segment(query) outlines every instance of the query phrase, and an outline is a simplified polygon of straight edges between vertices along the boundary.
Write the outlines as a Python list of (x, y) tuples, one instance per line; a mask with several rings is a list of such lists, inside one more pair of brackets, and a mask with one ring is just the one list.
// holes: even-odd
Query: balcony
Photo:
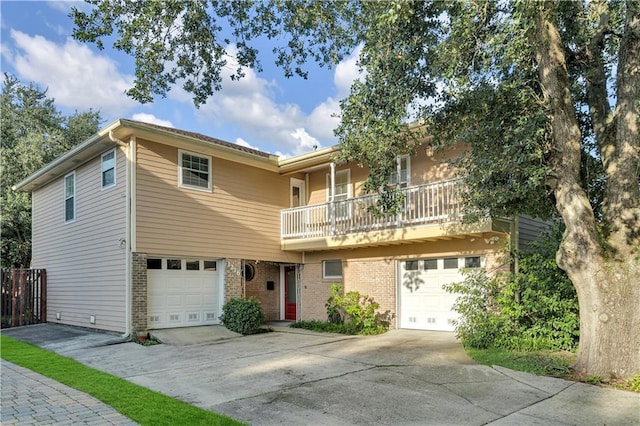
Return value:
[[(462, 214), (461, 193), (463, 182), (458, 179), (405, 188), (400, 191), (405, 195), (400, 214), (389, 216), (379, 216), (372, 213), (370, 207), (375, 205), (379, 197), (375, 194), (333, 202), (287, 209), (281, 211), (281, 245), (284, 250), (314, 250), (369, 245), (376, 245), (414, 238), (423, 240), (445, 238), (449, 236), (470, 233), (461, 223)], [(475, 225), (473, 233), (489, 231), (491, 227)]]

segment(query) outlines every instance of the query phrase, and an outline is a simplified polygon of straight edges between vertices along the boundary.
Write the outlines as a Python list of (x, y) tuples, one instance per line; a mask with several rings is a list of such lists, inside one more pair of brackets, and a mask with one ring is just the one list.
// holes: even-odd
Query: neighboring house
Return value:
[(500, 268), (498, 250), (536, 237), (540, 224), (526, 217), (515, 221), (490, 219), (473, 224), (462, 224), (459, 197), (461, 185), (453, 169), (438, 161), (426, 144), (412, 157), (399, 157), (395, 179), (406, 196), (401, 214), (391, 217), (375, 217), (367, 208), (375, 202), (375, 196), (361, 194), (367, 171), (353, 165), (336, 165), (333, 161), (337, 146), (286, 159), (198, 134), (135, 121), (120, 119), (20, 183), (14, 189), (33, 192), (33, 268), (46, 268), (48, 278), (47, 321), (120, 332), (133, 330), (218, 324), (223, 303), (232, 297), (254, 296), (261, 301), (267, 320), (326, 319), (325, 305), (332, 283), (342, 283), (346, 291), (355, 290), (373, 297), (383, 309), (396, 315), (394, 327), (451, 331), (455, 313), (450, 310), (455, 297), (443, 291), (441, 285), (460, 279), (462, 268)]

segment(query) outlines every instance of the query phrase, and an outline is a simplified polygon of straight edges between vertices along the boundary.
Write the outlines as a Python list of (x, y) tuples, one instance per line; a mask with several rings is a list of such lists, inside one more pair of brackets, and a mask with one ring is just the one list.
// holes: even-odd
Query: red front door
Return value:
[(295, 266), (286, 266), (284, 269), (284, 276), (285, 284), (284, 282), (285, 314), (285, 320), (297, 320), (297, 311), (296, 270)]

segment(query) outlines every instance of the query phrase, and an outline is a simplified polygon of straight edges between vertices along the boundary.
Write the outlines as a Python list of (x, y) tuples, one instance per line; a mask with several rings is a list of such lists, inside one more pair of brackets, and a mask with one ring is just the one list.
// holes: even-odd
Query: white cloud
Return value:
[(351, 86), (355, 80), (358, 80), (366, 74), (361, 72), (357, 63), (363, 46), (358, 46), (352, 53), (351, 55), (346, 58), (336, 66), (334, 76), (334, 83), (338, 92), (337, 94), (340, 98), (345, 97), (349, 93)]
[(144, 113), (136, 113), (132, 115), (132, 119), (138, 121), (154, 124), (166, 127), (171, 127), (171, 128), (175, 127), (171, 121), (160, 119), (152, 114)]
[(253, 149), (260, 150), (258, 147), (253, 146), (243, 139), (241, 138), (237, 138), (235, 141), (236, 144), (244, 147)]
[[(336, 67), (333, 78), (335, 89), (326, 91), (335, 94), (316, 106), (310, 114), (305, 114), (297, 104), (276, 102), (273, 92), (279, 89), (276, 82), (260, 78), (253, 69), (244, 69), (245, 77), (237, 81), (232, 81), (229, 77), (235, 69), (234, 55), (236, 51), (235, 46), (230, 46), (226, 49), (229, 54), (229, 64), (223, 72), (223, 89), (212, 97), (208, 103), (194, 112), (200, 122), (220, 126), (231, 122), (253, 139), (252, 143), (256, 145), (275, 146), (278, 152), (283, 152), (294, 155), (309, 152), (314, 146), (331, 145), (336, 142), (333, 131), (339, 123), (339, 99), (347, 95), (353, 81), (363, 75), (358, 69), (357, 62), (361, 48), (357, 48), (354, 52)], [(171, 98), (185, 102), (191, 102), (191, 96), (179, 88), (172, 90)]]
[(53, 97), (58, 106), (81, 110), (92, 108), (108, 115), (118, 115), (134, 106), (135, 102), (126, 96), (125, 91), (132, 85), (133, 77), (123, 75), (118, 71), (116, 62), (109, 58), (93, 52), (87, 47), (69, 38), (61, 45), (38, 35), (31, 36), (20, 31), (12, 30), (10, 36), (14, 43), (14, 50), (3, 47), (2, 56), (13, 66), (19, 78), (34, 82), (48, 89), (48, 96)]

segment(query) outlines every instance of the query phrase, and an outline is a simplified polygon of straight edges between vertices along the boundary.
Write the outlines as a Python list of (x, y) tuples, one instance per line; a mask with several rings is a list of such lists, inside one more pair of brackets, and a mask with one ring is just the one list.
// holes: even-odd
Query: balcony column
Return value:
[(335, 235), (336, 228), (335, 205), (335, 162), (330, 162), (330, 198), (329, 202), (330, 202), (329, 206), (331, 227), (331, 233)]

